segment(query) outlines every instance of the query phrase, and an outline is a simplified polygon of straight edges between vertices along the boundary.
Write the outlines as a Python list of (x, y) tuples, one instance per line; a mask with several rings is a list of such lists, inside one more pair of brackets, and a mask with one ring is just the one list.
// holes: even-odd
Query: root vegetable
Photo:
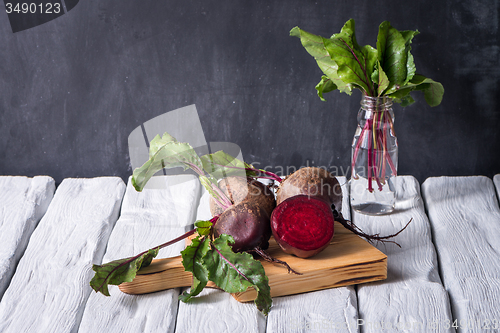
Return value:
[[(285, 202), (291, 198), (302, 195), (311, 198), (317, 198), (324, 201), (330, 206), (330, 210), (334, 220), (342, 224), (345, 228), (370, 242), (377, 241), (394, 243), (399, 246), (399, 244), (389, 239), (394, 237), (404, 230), (411, 221), (402, 229), (396, 233), (388, 236), (372, 235), (366, 234), (361, 230), (351, 221), (344, 219), (341, 213), (342, 201), (342, 193), (340, 185), (335, 177), (326, 170), (321, 168), (313, 167), (306, 167), (298, 170), (284, 179), (280, 184), (277, 191), (277, 207), (272, 214), (279, 214), (278, 208)], [(273, 234), (276, 238), (273, 219), (271, 219)], [(293, 253), (294, 249), (290, 249), (288, 253)], [(287, 245), (281, 247), (286, 251)], [(292, 248), (295, 246), (287, 246)], [(316, 253), (322, 250), (321, 248)]]
[(221, 214), (213, 228), (215, 237), (224, 234), (231, 235), (234, 239), (235, 243), (231, 245), (234, 252), (239, 252), (253, 250), (256, 248), (265, 249), (269, 248), (269, 239), (271, 235), (271, 230), (269, 216), (263, 208), (251, 202), (243, 201), (228, 208)]
[(263, 259), (272, 263), (284, 266), (290, 273), (301, 275), (294, 270), (285, 262), (271, 256), (265, 251), (269, 246), (269, 240), (271, 236), (270, 216), (273, 210), (276, 206), (275, 198), (273, 192), (266, 186), (254, 179), (245, 179), (241, 177), (227, 177), (218, 184), (222, 191), (234, 204), (222, 212), (221, 207), (216, 204), (214, 199), (210, 201), (210, 208), (215, 217), (219, 214), (217, 221), (213, 228), (215, 238), (223, 234), (231, 235), (235, 241), (231, 246), (234, 252), (249, 252), (256, 253)]
[[(287, 264), (271, 258), (261, 248), (267, 248), (271, 232), (268, 212), (255, 204), (252, 195), (255, 191), (249, 190), (245, 177), (243, 185), (245, 196), (251, 195), (249, 199), (234, 205), (238, 198), (229, 199), (217, 185), (216, 180), (231, 175), (233, 171), (253, 167), (222, 152), (198, 156), (195, 150), (187, 143), (181, 143), (166, 132), (162, 137), (157, 136), (150, 142), (149, 159), (141, 168), (135, 169), (131, 182), (137, 191), (141, 191), (149, 180), (156, 172), (166, 168), (174, 168), (178, 167), (189, 168), (198, 174), (200, 182), (214, 199), (216, 204), (226, 211), (220, 215), (216, 215), (210, 220), (199, 220), (194, 223), (194, 229), (173, 240), (129, 258), (120, 259), (101, 265), (92, 265), (95, 274), (90, 284), (93, 289), (109, 296), (108, 285), (112, 284), (116, 285), (126, 282), (131, 282), (141, 268), (149, 265), (160, 249), (182, 240), (197, 233), (185, 250), (181, 252), (184, 269), (194, 274), (192, 288), (179, 296), (180, 301), (187, 302), (201, 292), (210, 280), (220, 288), (228, 292), (243, 292), (251, 286), (257, 291), (256, 306), (264, 315), (268, 314), (272, 304), (269, 282), (262, 264), (251, 255), (240, 251), (256, 252), (264, 256), (266, 260), (282, 264), (290, 270)], [(272, 197), (272, 204), (275, 205), (273, 193), (268, 189)], [(265, 191), (267, 187), (255, 185)], [(221, 215), (221, 223), (216, 223)]]
[(271, 217), (271, 222), (272, 234), (284, 252), (303, 258), (308, 258), (318, 253), (328, 246), (334, 234), (334, 217), (329, 203), (320, 198), (303, 195), (296, 195), (281, 202), (274, 210)]
[[(272, 211), (276, 206), (275, 198), (273, 192), (265, 185), (255, 179), (233, 176), (232, 177), (228, 177), (221, 180), (218, 185), (222, 192), (230, 199), (233, 204), (237, 204), (244, 201), (251, 202), (264, 209), (268, 216), (270, 216)], [(222, 214), (224, 210), (218, 205), (216, 203), (212, 196), (210, 199), (210, 210), (213, 216)]]
[(298, 195), (306, 195), (310, 197), (319, 197), (333, 205), (336, 210), (340, 212), (342, 205), (342, 192), (341, 187), (337, 179), (329, 172), (323, 168), (315, 167), (303, 167), (284, 179), (278, 187), (276, 199), (277, 205), (289, 198)]

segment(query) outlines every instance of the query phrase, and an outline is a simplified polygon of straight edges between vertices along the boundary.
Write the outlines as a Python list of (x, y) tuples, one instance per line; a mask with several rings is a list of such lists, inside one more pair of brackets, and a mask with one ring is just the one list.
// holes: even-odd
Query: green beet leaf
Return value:
[(327, 76), (340, 92), (344, 92), (350, 95), (352, 93), (353, 85), (349, 83), (345, 83), (339, 78), (337, 73), (338, 67), (336, 63), (331, 57), (325, 46), (325, 43), (329, 43), (329, 40), (319, 36), (310, 33), (303, 30), (298, 27), (294, 27), (290, 32), (290, 35), (296, 37), (300, 38), (302, 44), (306, 51), (315, 58), (319, 67), (323, 72)]
[(373, 72), (372, 77), (372, 81), (376, 84), (377, 88), (377, 96), (381, 96), (385, 90), (386, 90), (390, 83), (388, 78), (381, 65), (379, 61), (377, 61), (377, 66), (375, 71)]
[(197, 233), (201, 236), (205, 236), (210, 234), (211, 228), (213, 225), (214, 224), (210, 221), (204, 220), (199, 220), (195, 222), (194, 225), (196, 228)]
[(402, 99), (397, 99), (397, 102), (400, 103), (401, 106), (404, 107), (408, 106), (414, 103), (415, 101), (412, 97), (411, 95), (407, 95), (401, 98)]
[(164, 133), (162, 137), (158, 135), (151, 141), (149, 154), (150, 156), (149, 160), (140, 167), (135, 169), (131, 180), (132, 184), (137, 191), (141, 191), (154, 174), (164, 168), (184, 167), (184, 170), (190, 168), (196, 172), (199, 176), (201, 184), (206, 188), (209, 193), (222, 203), (229, 203), (228, 198), (222, 198), (223, 194), (217, 190), (217, 179), (210, 175), (206, 176), (203, 170), (204, 167), (202, 161), (193, 148), (187, 143), (180, 143), (168, 133)]
[(140, 268), (149, 266), (153, 258), (157, 256), (159, 248), (154, 248), (138, 256), (117, 260), (101, 265), (93, 265), (93, 269), (95, 272), (94, 278), (90, 281), (90, 285), (96, 292), (100, 292), (106, 296), (110, 296), (108, 288), (108, 285), (118, 285), (124, 282), (131, 282), (135, 277), (137, 272)]
[(379, 26), (379, 31), (377, 39), (377, 46), (378, 58), (389, 80), (390, 84), (386, 93), (388, 94), (395, 91), (405, 84), (405, 81), (407, 77), (407, 64), (408, 56), (405, 39), (399, 31), (391, 26), (389, 22), (385, 21)]
[(183, 167), (184, 169), (191, 168), (199, 174), (202, 173), (202, 169), (203, 167), (200, 159), (192, 147), (187, 143), (181, 143), (176, 140), (167, 133), (165, 133), (162, 138), (157, 135), (150, 146), (150, 159), (140, 167), (134, 170), (133, 175), (131, 180), (133, 185), (137, 191), (141, 191), (152, 176), (157, 172), (165, 168)]
[(230, 293), (241, 292), (246, 291), (248, 287), (253, 287), (257, 292), (257, 296), (255, 303), (258, 309), (265, 315), (269, 313), (272, 303), (268, 278), (260, 261), (256, 260), (248, 253), (234, 253), (228, 243), (235, 242), (231, 236), (223, 234), (213, 241), (211, 250), (204, 256), (203, 261), (209, 272), (209, 280), (214, 282), (220, 288)]
[(174, 142), (172, 143), (178, 142), (175, 138), (168, 133), (164, 132), (163, 136), (157, 135), (151, 141), (149, 145), (149, 156), (150, 158), (154, 156), (162, 147), (169, 143)]
[[(182, 261), (185, 271), (193, 272), (193, 282), (190, 291), (186, 291), (178, 297), (183, 303), (188, 301), (193, 297), (199, 294), (205, 287), (208, 281), (208, 271), (201, 259), (207, 254), (210, 249), (210, 239), (207, 237), (200, 238), (199, 236), (192, 240), (191, 244), (185, 248), (185, 250), (181, 251)], [(201, 223), (204, 227), (199, 227), (196, 229), (200, 232), (200, 228), (206, 228), (206, 224)]]
[(374, 89), (371, 78), (377, 58), (377, 51), (372, 47), (368, 45), (362, 48), (357, 44), (355, 33), (355, 24), (353, 18), (345, 23), (340, 33), (334, 35), (324, 44), (330, 56), (338, 66), (337, 75), (345, 84), (350, 84), (360, 89), (370, 96), (374, 96)]
[(407, 72), (407, 76), (405, 81), (404, 84), (406, 85), (413, 77), (416, 73), (416, 68), (412, 54), (410, 53), (411, 49), (410, 45), (414, 36), (415, 36), (420, 33), (417, 31), (407, 30), (405, 31), (401, 31), (401, 35), (402, 35), (405, 41), (405, 52), (406, 50), (408, 56), (407, 59), (407, 64), (406, 68)]
[(193, 277), (193, 281), (191, 286), (190, 291), (185, 291), (181, 294), (180, 294), (178, 298), (183, 302), (185, 303), (189, 302), (192, 298), (198, 295), (205, 287), (207, 283), (199, 281), (194, 275)]
[(401, 89), (393, 93), (388, 95), (388, 96), (392, 98), (397, 102), (402, 102), (402, 106), (408, 105), (413, 102), (413, 98), (409, 97), (409, 93), (415, 90), (419, 90), (424, 92), (424, 96), (427, 103), (432, 107), (439, 105), (441, 102), (443, 97), (444, 91), (443, 85), (435, 81), (422, 75), (415, 74), (411, 81)]
[(425, 99), (428, 104), (432, 107), (439, 105), (441, 103), (444, 92), (444, 88), (441, 83), (434, 81), (429, 78), (425, 78), (426, 83), (421, 83), (417, 89), (418, 90), (423, 90)]
[(320, 98), (322, 101), (326, 101), (323, 96), (323, 94), (334, 90), (339, 89), (338, 88), (332, 80), (328, 77), (324, 75), (321, 80), (316, 86), (317, 93)]
[(228, 154), (221, 150), (216, 152), (212, 154), (207, 154), (200, 157), (203, 167), (206, 172), (213, 177), (217, 179), (221, 179), (230, 176), (257, 176), (256, 172), (245, 170), (247, 168), (253, 168), (253, 166), (238, 159)]

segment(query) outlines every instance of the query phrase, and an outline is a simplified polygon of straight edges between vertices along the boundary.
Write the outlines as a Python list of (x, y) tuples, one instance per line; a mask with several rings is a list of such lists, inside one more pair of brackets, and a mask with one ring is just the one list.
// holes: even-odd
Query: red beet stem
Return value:
[(388, 155), (387, 150), (387, 134), (386, 136), (387, 128), (387, 124), (385, 118), (387, 117), (386, 113), (384, 113), (382, 118), (383, 126), (382, 124), (383, 129), (382, 130), (384, 134), (383, 133), (382, 140), (382, 150), (383, 148), (382, 158), (381, 173), (385, 179), (386, 167), (387, 164), (386, 161)]
[(268, 177), (261, 177), (259, 178), (271, 179), (276, 181), (279, 183), (283, 182), (282, 181), (282, 178), (275, 174), (271, 172), (265, 170), (252, 168), (245, 168), (246, 171), (251, 171), (258, 172), (258, 173), (266, 175)]
[(366, 122), (361, 132), (355, 147), (355, 150), (353, 155), (352, 164), (351, 168), (352, 168), (351, 172), (354, 177), (352, 177), (356, 179), (359, 177), (356, 175), (355, 168), (355, 161), (357, 160), (359, 152), (359, 150), (361, 147), (364, 136), (367, 130), (368, 124), (368, 122)]
[[(368, 190), (371, 194), (373, 192), (372, 181), (372, 174), (373, 158), (372, 153), (373, 149), (372, 144), (372, 137), (371, 133), (369, 133), (368, 138), (368, 145), (367, 143), (368, 149), (367, 174), (368, 186)], [(368, 131), (371, 131), (371, 119), (366, 120), (369, 125), (368, 126)]]
[[(389, 164), (391, 168), (392, 173), (395, 177), (397, 175), (397, 171), (395, 166), (390, 155), (391, 154), (387, 154), (387, 159)], [(394, 127), (391, 116), (389, 114), (387, 117), (389, 125), (390, 125), (390, 131), (396, 136), (394, 129)]]

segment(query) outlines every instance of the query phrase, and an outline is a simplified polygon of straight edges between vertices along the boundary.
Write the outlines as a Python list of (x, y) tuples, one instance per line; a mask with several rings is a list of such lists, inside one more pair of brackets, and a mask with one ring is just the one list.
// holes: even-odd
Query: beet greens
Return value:
[[(241, 292), (252, 286), (257, 292), (256, 306), (264, 315), (268, 314), (272, 304), (268, 279), (261, 263), (250, 254), (245, 252), (235, 253), (230, 246), (235, 242), (231, 235), (221, 234), (215, 237), (213, 227), (219, 218), (218, 214), (208, 221), (196, 221), (194, 229), (175, 239), (129, 258), (120, 259), (101, 265), (92, 265), (95, 274), (89, 285), (96, 291), (109, 296), (108, 284), (118, 285), (124, 282), (131, 282), (135, 277), (138, 270), (151, 264), (153, 258), (157, 256), (160, 249), (197, 234), (190, 244), (181, 253), (185, 270), (193, 273), (193, 283), (190, 291), (179, 296), (180, 300), (186, 302), (200, 293), (209, 281), (213, 282), (220, 288), (230, 293)], [(194, 170), (199, 176), (200, 182), (206, 189), (218, 205), (224, 210), (232, 206), (232, 202), (221, 190), (218, 186), (218, 180), (229, 175), (255, 176), (264, 172), (221, 151), (199, 157), (191, 146), (187, 143), (180, 143), (166, 132), (161, 138), (158, 134), (151, 142), (149, 154), (150, 158), (143, 166), (134, 170), (131, 181), (136, 191), (141, 191), (154, 174), (164, 168), (170, 168), (181, 167)]]
[[(385, 97), (405, 107), (415, 102), (410, 94), (414, 91), (423, 91), (426, 102), (432, 107), (440, 104), (444, 93), (444, 88), (440, 83), (417, 73), (413, 56), (410, 52), (412, 40), (419, 32), (410, 30), (398, 31), (387, 21), (380, 23), (377, 39), (376, 48), (369, 45), (361, 46), (357, 43), (354, 20), (350, 19), (344, 25), (339, 33), (333, 34), (329, 39), (307, 32), (295, 26), (290, 32), (291, 36), (300, 38), (302, 44), (308, 53), (313, 56), (324, 75), (316, 86), (318, 96), (324, 101), (323, 94), (335, 90), (351, 95), (353, 89), (358, 88), (365, 96), (374, 97)], [(388, 151), (388, 132), (394, 131), (391, 117), (383, 110), (383, 105), (374, 105), (375, 116), (365, 122), (355, 147), (352, 162), (353, 179), (357, 179), (354, 166), (359, 154), (362, 143), (367, 141), (368, 158), (367, 165), (368, 191), (374, 192), (373, 181), (381, 192), (385, 179), (386, 171), (396, 176), (396, 170), (394, 162)]]

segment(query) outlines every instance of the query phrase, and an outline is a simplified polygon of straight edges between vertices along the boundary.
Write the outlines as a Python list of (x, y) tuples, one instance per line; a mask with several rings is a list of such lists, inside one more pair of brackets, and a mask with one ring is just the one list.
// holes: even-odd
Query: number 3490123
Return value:
[(5, 3), (6, 10), (7, 14), (16, 13), (27, 13), (36, 14), (34, 13), (43, 14), (57, 14), (61, 12), (61, 4), (56, 2), (57, 3), (46, 3), (42, 4), (30, 3), (15, 3), (17, 4), (9, 3)]

